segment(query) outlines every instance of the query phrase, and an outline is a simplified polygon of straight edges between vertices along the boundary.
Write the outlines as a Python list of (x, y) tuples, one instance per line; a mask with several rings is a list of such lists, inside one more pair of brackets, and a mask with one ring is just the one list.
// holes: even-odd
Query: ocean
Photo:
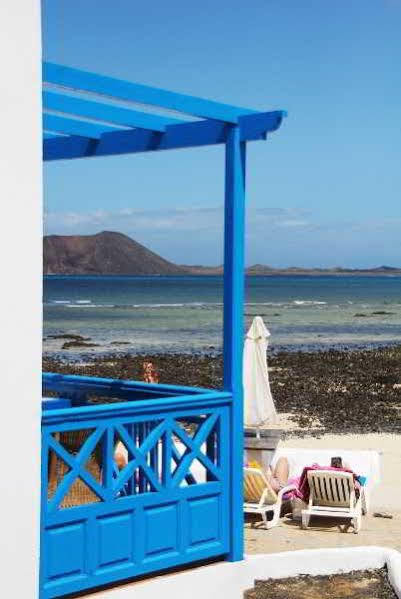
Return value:
[[(44, 354), (71, 357), (89, 353), (107, 353), (218, 352), (222, 348), (222, 303), (223, 277), (207, 276), (45, 276), (44, 281)], [(261, 315), (271, 333), (270, 344), (272, 350), (311, 350), (333, 348), (363, 348), (401, 342), (401, 276), (296, 276), (247, 277), (245, 314), (247, 327), (255, 315)], [(98, 346), (88, 349), (60, 349), (66, 340), (50, 338), (61, 334), (77, 334), (88, 338)]]

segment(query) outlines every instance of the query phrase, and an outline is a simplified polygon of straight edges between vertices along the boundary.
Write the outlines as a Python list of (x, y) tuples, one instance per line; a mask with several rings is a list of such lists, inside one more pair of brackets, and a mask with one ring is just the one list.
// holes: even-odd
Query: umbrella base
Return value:
[(244, 430), (244, 442), (245, 458), (247, 462), (256, 461), (265, 468), (269, 466), (283, 433), (283, 429), (270, 429), (266, 428), (262, 429), (250, 428), (246, 427)]

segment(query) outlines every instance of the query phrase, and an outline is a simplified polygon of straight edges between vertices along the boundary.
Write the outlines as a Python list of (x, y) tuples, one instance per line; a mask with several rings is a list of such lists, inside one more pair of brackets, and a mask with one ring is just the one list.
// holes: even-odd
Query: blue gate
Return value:
[[(172, 395), (173, 389), (161, 386), (159, 398), (135, 400), (137, 395), (144, 398), (144, 388), (130, 383), (123, 383), (124, 395), (134, 400), (112, 404), (87, 405), (43, 412), (42, 433), (41, 599), (45, 599), (91, 588), (174, 566), (227, 554), (230, 550), (230, 482), (229, 478), (230, 450), (229, 427), (232, 397), (229, 393), (182, 389), (183, 396)], [(51, 387), (61, 389), (70, 383), (77, 390), (82, 377), (59, 377), (57, 385)], [(102, 385), (101, 395), (119, 395), (115, 381), (108, 386)], [(88, 379), (92, 389), (99, 394), (95, 379)]]

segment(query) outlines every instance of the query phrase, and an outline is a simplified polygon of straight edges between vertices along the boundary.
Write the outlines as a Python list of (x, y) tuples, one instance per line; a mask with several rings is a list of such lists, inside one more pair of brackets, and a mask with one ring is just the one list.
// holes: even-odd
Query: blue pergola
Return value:
[[(243, 428), (242, 356), (243, 336), (245, 183), (246, 142), (264, 139), (279, 128), (285, 115), (283, 111), (260, 112), (138, 84), (51, 63), (43, 63), (43, 156), (45, 161), (63, 160), (224, 144), (225, 148), (224, 314), (223, 354), (224, 362), (224, 387), (222, 391), (92, 378), (44, 374), (44, 389), (58, 393), (63, 399), (55, 410), (44, 409), (42, 423), (42, 507), (41, 598), (45, 599), (216, 556), (232, 560), (243, 559), (243, 500), (242, 496)], [(91, 503), (64, 507), (63, 502), (78, 478), (98, 498)], [(59, 441), (61, 435), (84, 429), (91, 432), (77, 453), (72, 456)], [(68, 471), (52, 495), (49, 491), (50, 453), (65, 463)], [(117, 438), (125, 444), (129, 458), (127, 466), (120, 472), (115, 472), (113, 449)], [(84, 466), (99, 443), (103, 458), (100, 478), (96, 479)], [(111, 405), (90, 405), (86, 400), (92, 393), (122, 399)], [(198, 481), (190, 468), (197, 459), (205, 470), (205, 480)], [(192, 438), (181, 424), (191, 423), (198, 430)], [(181, 455), (177, 449), (178, 441), (184, 449)]]

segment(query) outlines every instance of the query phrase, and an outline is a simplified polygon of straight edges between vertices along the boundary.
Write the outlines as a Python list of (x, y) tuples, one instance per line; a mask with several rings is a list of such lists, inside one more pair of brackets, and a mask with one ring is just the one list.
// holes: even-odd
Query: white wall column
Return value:
[(42, 228), (41, 69), (40, 0), (0, 0), (0, 108), (1, 122), (0, 145), (0, 196), (1, 208), (0, 231), (0, 439), (0, 504), (1, 524), (0, 543), (1, 593), (2, 597), (36, 598), (38, 586), (40, 485), (41, 316)]

